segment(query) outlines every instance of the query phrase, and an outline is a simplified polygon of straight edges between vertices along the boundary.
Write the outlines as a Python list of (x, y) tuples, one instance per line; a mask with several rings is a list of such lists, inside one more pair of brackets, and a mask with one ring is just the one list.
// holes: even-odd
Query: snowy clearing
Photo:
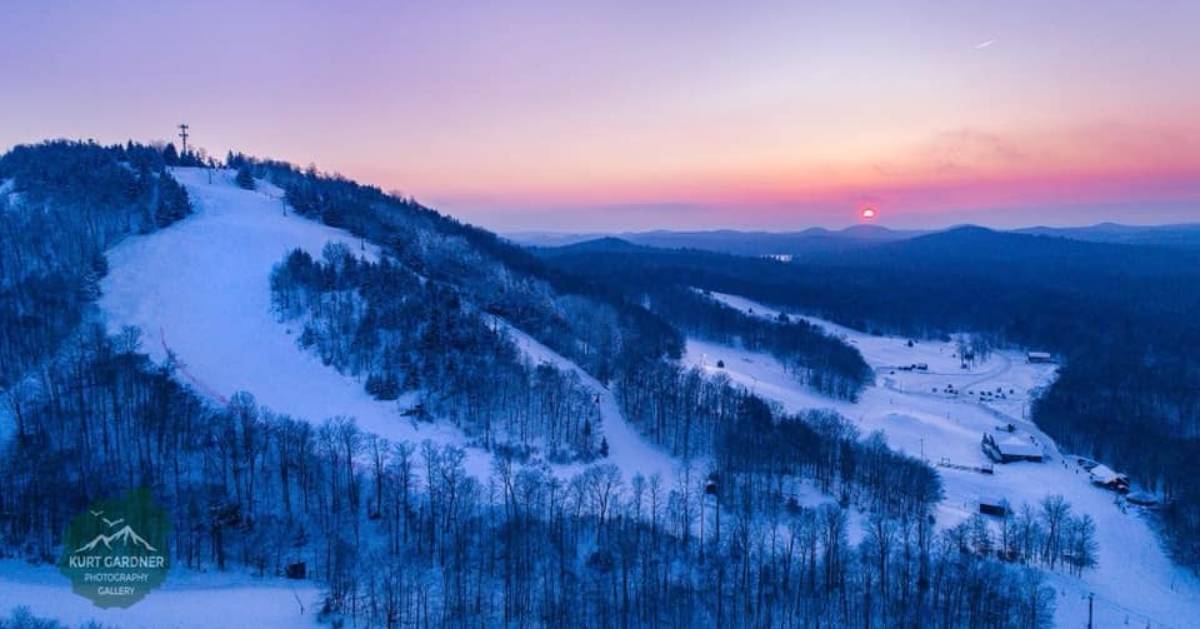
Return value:
[[(280, 323), (271, 308), (270, 271), (291, 250), (299, 247), (318, 257), (327, 242), (339, 242), (372, 259), (379, 253), (347, 233), (298, 216), (285, 206), (280, 189), (260, 180), (254, 192), (236, 187), (233, 170), (213, 170), (211, 185), (208, 170), (181, 167), (172, 173), (187, 190), (196, 213), (157, 233), (129, 238), (109, 252), (110, 272), (103, 282), (100, 304), (112, 333), (129, 324), (143, 330), (143, 349), (156, 361), (164, 361), (168, 347), (182, 364), (180, 378), (218, 403), (238, 391), (247, 391), (271, 410), (315, 423), (337, 416), (353, 416), (361, 429), (395, 441), (464, 444), (467, 437), (449, 425), (417, 424), (402, 415), (399, 405), (373, 399), (356, 379), (343, 375), (297, 345), (298, 323)], [(490, 454), (478, 448), (467, 448), (466, 469), (476, 477), (485, 477), (490, 471)]]
[(72, 592), (70, 583), (55, 566), (44, 565), (36, 566), (15, 560), (0, 560), (0, 617), (7, 617), (15, 607), (25, 606), (37, 617), (52, 618), (73, 628), (93, 620), (104, 626), (137, 629), (225, 627), (289, 627), (318, 626), (315, 612), (319, 609), (320, 591), (310, 582), (291, 582), (280, 579), (258, 579), (239, 573), (200, 573), (177, 569), (172, 571), (164, 584), (128, 609), (101, 609), (87, 599)]
[[(723, 372), (735, 382), (794, 411), (812, 408), (833, 408), (858, 425), (864, 435), (880, 429), (891, 446), (936, 465), (944, 459), (952, 464), (978, 468), (992, 464), (979, 448), (982, 433), (1011, 422), (1018, 437), (1042, 447), (1047, 462), (994, 464), (994, 475), (938, 466), (947, 493), (939, 511), (939, 526), (952, 527), (976, 512), (979, 498), (1007, 499), (1012, 505), (1034, 504), (1047, 495), (1063, 494), (1076, 513), (1089, 513), (1096, 521), (1099, 565), (1079, 578), (1047, 572), (1048, 580), (1058, 591), (1056, 625), (1065, 628), (1085, 625), (1088, 592), (1094, 592), (1097, 627), (1130, 624), (1137, 627), (1200, 627), (1200, 580), (1175, 564), (1166, 555), (1156, 535), (1137, 507), (1118, 507), (1114, 493), (1092, 485), (1085, 471), (1058, 451), (1053, 441), (1024, 416), (1033, 391), (1053, 381), (1055, 365), (1029, 364), (1021, 352), (1000, 351), (968, 370), (961, 369), (954, 343), (922, 341), (909, 348), (907, 339), (863, 334), (826, 321), (804, 317), (858, 348), (876, 373), (876, 383), (865, 390), (857, 404), (823, 397), (793, 380), (774, 357), (689, 338), (684, 361), (714, 374)], [(733, 307), (764, 317), (778, 317), (779, 311), (743, 298), (715, 293), (713, 297)], [(896, 367), (926, 362), (927, 371), (902, 371)], [(950, 383), (962, 393), (944, 393)], [(995, 392), (999, 388), (1005, 395), (980, 395), (984, 391)]]

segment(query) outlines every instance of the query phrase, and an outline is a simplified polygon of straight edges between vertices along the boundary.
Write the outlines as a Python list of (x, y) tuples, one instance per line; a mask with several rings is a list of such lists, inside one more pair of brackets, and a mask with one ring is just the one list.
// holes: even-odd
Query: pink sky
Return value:
[(788, 229), (849, 224), (864, 202), (878, 206), (882, 225), (929, 226), (968, 221), (994, 225), (1200, 221), (1200, 36), (1200, 5), (1194, 2), (804, 3), (603, 2), (593, 3), (528, 2), (366, 3), (345, 9), (317, 3), (52, 3), (7, 8), (0, 54), (6, 96), (0, 100), (0, 147), (52, 137), (90, 137), (102, 141), (166, 139), (177, 122), (190, 122), (197, 142), (218, 156), (230, 148), (318, 167), (409, 194), (441, 210), (497, 230), (613, 230), (724, 227)]

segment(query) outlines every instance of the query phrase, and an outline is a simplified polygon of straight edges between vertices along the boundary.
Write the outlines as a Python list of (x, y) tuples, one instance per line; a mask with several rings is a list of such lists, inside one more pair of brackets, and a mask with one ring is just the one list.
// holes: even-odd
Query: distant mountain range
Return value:
[(1038, 226), (1014, 230), (1019, 233), (1041, 235), (1095, 242), (1153, 245), (1184, 247), (1200, 247), (1200, 223), (1147, 226), (1132, 226), (1107, 222), (1085, 227), (1069, 227), (1059, 228)]
[(877, 226), (861, 225), (838, 230), (815, 228), (792, 232), (740, 231), (734, 230), (625, 232), (616, 234), (582, 233), (527, 232), (507, 234), (508, 238), (521, 244), (544, 247), (557, 247), (610, 238), (614, 238), (633, 245), (670, 249), (696, 249), (751, 256), (782, 255), (797, 255), (851, 251), (868, 245), (907, 239), (929, 232), (912, 230), (894, 230)]
[[(855, 252), (884, 243), (904, 241), (918, 237), (961, 228), (954, 227), (943, 230), (896, 230), (874, 225), (858, 225), (839, 230), (815, 228), (792, 232), (743, 231), (734, 230), (625, 232), (614, 234), (592, 233), (528, 232), (509, 233), (506, 237), (520, 244), (538, 247), (560, 247), (588, 243), (605, 250), (612, 250), (618, 246), (633, 247), (637, 246), (670, 249), (694, 249), (750, 256), (769, 256), (806, 257)], [(1132, 226), (1109, 223), (1083, 227), (1054, 227), (1038, 226), (1011, 230), (1007, 233), (1043, 236), (1090, 242), (1163, 246), (1182, 248), (1200, 248), (1200, 223), (1154, 226)]]

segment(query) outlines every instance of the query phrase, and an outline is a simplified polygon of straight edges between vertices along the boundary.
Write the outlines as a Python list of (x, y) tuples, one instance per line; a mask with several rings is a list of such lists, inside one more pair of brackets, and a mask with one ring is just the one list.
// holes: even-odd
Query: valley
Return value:
[[(962, 369), (955, 343), (922, 340), (910, 347), (906, 338), (864, 334), (824, 320), (805, 317), (858, 348), (875, 371), (876, 383), (865, 390), (857, 402), (831, 400), (798, 386), (775, 357), (690, 338), (684, 360), (715, 376), (723, 375), (752, 392), (778, 402), (790, 411), (825, 407), (835, 409), (851, 420), (864, 435), (880, 430), (890, 445), (938, 468), (947, 494), (938, 509), (938, 527), (950, 528), (978, 512), (980, 499), (993, 504), (1005, 499), (1014, 510), (1025, 504), (1035, 506), (1048, 495), (1063, 495), (1076, 511), (1089, 514), (1097, 522), (1098, 566), (1080, 579), (1064, 575), (1050, 576), (1057, 593), (1057, 626), (1076, 626), (1087, 614), (1087, 595), (1094, 592), (1096, 616), (1132, 626), (1171, 627), (1200, 627), (1200, 580), (1171, 561), (1140, 507), (1118, 501), (1118, 494), (1092, 485), (1087, 472), (1025, 416), (1032, 396), (1055, 378), (1056, 365), (1028, 363), (1023, 352), (999, 350), (969, 369)], [(1045, 453), (1045, 462), (994, 463), (980, 450), (980, 435), (1011, 423), (1020, 437), (1029, 440)], [(776, 319), (781, 310), (733, 295), (714, 293), (712, 297), (754, 316)], [(980, 400), (983, 391), (1004, 392), (1004, 399)], [(995, 470), (990, 475), (941, 464)], [(901, 370), (896, 368), (921, 363), (929, 370)], [(962, 393), (943, 393), (949, 385)]]

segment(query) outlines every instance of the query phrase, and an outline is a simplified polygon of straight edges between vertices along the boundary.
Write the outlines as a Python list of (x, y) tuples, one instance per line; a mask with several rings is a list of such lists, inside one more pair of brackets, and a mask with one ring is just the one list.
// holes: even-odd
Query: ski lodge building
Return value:
[(1021, 461), (1042, 462), (1044, 458), (1041, 448), (1016, 436), (1009, 436), (999, 441), (992, 433), (984, 433), (981, 443), (981, 449), (989, 458), (998, 463), (1008, 463)]

